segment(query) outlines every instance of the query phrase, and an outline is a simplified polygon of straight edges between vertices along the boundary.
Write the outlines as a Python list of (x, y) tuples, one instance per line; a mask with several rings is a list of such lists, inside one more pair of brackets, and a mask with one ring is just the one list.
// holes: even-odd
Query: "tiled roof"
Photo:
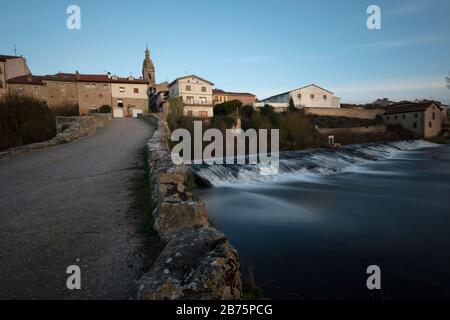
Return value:
[(6, 60), (13, 59), (18, 59), (23, 57), (18, 56), (2, 55), (0, 55), (0, 61), (5, 62)]
[(28, 76), (24, 75), (26, 76), (22, 76), (16, 77), (8, 80), (6, 81), (10, 84), (26, 84), (43, 85), (42, 79), (43, 81), (45, 78), (45, 76), (37, 76), (31, 75), (33, 76)]
[(438, 103), (432, 102), (417, 103), (413, 102), (401, 102), (403, 103), (398, 103), (387, 107), (385, 114), (387, 115), (390, 114), (406, 113), (415, 112), (422, 112), (424, 111), (433, 105), (442, 110)]
[(219, 95), (222, 94), (228, 95), (245, 96), (250, 96), (255, 97), (255, 95), (250, 93), (231, 92), (227, 92), (223, 90), (219, 89), (213, 89), (213, 94)]
[(121, 77), (117, 77), (117, 79), (113, 79), (112, 76), (99, 74), (88, 74), (66, 73), (58, 73), (54, 75), (38, 76), (33, 75), (29, 77), (27, 76), (22, 76), (18, 77), (8, 80), (8, 83), (15, 84), (30, 84), (28, 83), (37, 84), (42, 84), (43, 80), (49, 81), (82, 82), (93, 82), (116, 83), (124, 83), (145, 84), (149, 83), (143, 79), (130, 79)]

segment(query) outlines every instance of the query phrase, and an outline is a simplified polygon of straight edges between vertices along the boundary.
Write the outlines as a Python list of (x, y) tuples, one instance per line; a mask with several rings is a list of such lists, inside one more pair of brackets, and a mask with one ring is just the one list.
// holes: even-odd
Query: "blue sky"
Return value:
[[(435, 98), (450, 104), (450, 90), (445, 88), (445, 78), (450, 70), (450, 0), (351, 0), (307, 1), (225, 0), (154, 1), (150, 0), (109, 1), (61, 0), (24, 1), (0, 0), (0, 29), (2, 33), (0, 44), (0, 54), (12, 54), (15, 44), (18, 52), (26, 57), (33, 74), (49, 74), (59, 72), (103, 73), (107, 71), (120, 75), (140, 75), (145, 46), (148, 42), (156, 69), (157, 81), (162, 82), (187, 74), (196, 74), (210, 80), (222, 89), (253, 92), (260, 98), (312, 83), (316, 83), (333, 91), (346, 102), (367, 102), (381, 96), (394, 99)], [(66, 8), (73, 3), (81, 7), (82, 30), (67, 30), (66, 25)], [(382, 14), (382, 30), (367, 30), (367, 7), (372, 4), (380, 6)]]

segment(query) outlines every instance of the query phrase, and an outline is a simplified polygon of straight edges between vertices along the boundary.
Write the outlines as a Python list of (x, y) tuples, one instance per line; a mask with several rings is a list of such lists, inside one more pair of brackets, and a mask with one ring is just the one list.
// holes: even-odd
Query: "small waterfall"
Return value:
[(322, 175), (326, 175), (352, 171), (355, 166), (383, 159), (392, 157), (402, 152), (417, 149), (436, 146), (435, 144), (424, 140), (413, 140), (409, 141), (405, 141), (382, 143), (374, 143), (361, 145), (350, 145), (338, 150), (326, 149), (320, 149), (301, 151), (294, 151), (284, 152), (280, 154), (279, 172), (275, 175), (261, 175), (261, 169), (262, 165), (240, 165), (236, 164), (228, 165), (209, 165), (205, 164), (199, 165), (192, 165), (191, 167), (195, 174), (208, 181), (215, 187), (222, 186), (230, 186), (240, 183), (254, 183), (284, 179), (315, 177)]

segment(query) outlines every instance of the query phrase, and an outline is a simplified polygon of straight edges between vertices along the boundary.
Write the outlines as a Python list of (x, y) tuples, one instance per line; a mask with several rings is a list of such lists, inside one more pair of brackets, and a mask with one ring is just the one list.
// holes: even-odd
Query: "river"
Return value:
[[(256, 283), (271, 299), (389, 299), (450, 298), (450, 146), (441, 146), (419, 140), (415, 141), (351, 146), (339, 151), (321, 150), (284, 153), (281, 158), (280, 172), (277, 176), (263, 177), (255, 166), (197, 166), (193, 170), (213, 184), (212, 188), (200, 190), (200, 197), (206, 204), (208, 212), (215, 226), (226, 234), (239, 253), (243, 270), (252, 269)], [(381, 290), (368, 291), (366, 284), (368, 276), (366, 270), (369, 265), (378, 265), (381, 269)]]

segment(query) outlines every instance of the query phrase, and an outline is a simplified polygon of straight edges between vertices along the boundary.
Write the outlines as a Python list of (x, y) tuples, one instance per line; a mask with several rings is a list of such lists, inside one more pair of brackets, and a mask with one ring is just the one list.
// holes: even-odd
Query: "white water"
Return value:
[(359, 172), (362, 165), (379, 160), (396, 157), (400, 156), (403, 152), (424, 148), (436, 146), (435, 144), (424, 140), (413, 140), (407, 141), (345, 146), (343, 149), (337, 150), (320, 149), (304, 151), (290, 152), (285, 152), (280, 155), (280, 164), (279, 173), (275, 175), (261, 175), (261, 169), (262, 165), (205, 165), (193, 165), (192, 168), (198, 175), (207, 180), (215, 187), (224, 186), (231, 186), (269, 181), (292, 180), (307, 180), (316, 179), (321, 176), (346, 172)]

